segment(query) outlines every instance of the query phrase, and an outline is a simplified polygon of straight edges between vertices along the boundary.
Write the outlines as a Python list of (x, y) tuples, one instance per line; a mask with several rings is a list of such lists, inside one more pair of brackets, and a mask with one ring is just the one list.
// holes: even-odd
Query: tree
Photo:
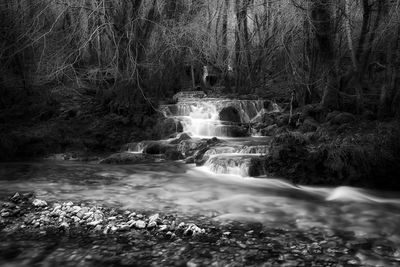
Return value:
[(310, 9), (310, 16), (315, 32), (315, 36), (319, 51), (321, 68), (323, 73), (322, 76), (324, 80), (323, 93), (321, 103), (324, 108), (331, 109), (338, 109), (338, 93), (337, 74), (335, 68), (335, 54), (333, 46), (332, 25), (331, 4), (329, 0), (313, 0)]

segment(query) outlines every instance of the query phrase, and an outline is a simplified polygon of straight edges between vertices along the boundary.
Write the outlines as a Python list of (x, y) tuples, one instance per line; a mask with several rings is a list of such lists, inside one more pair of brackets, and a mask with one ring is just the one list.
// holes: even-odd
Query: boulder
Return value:
[(229, 106), (228, 107), (221, 108), (223, 109), (219, 112), (219, 119), (223, 121), (226, 121), (236, 123), (240, 123), (241, 121), (240, 114), (238, 110), (235, 107)]
[(143, 153), (148, 154), (165, 154), (167, 151), (175, 148), (175, 146), (173, 145), (168, 144), (162, 141), (150, 141), (152, 142), (148, 142), (148, 144), (144, 147), (143, 152)]
[(192, 138), (188, 135), (190, 134), (185, 133), (181, 133), (177, 135), (174, 140), (171, 141), (170, 144), (178, 144), (182, 141), (191, 139)]
[(207, 140), (204, 139), (200, 140), (188, 139), (190, 140), (185, 140), (180, 142), (177, 147), (177, 150), (183, 154), (186, 157), (193, 155), (196, 150), (199, 149), (207, 144)]
[(184, 159), (184, 158), (181, 152), (180, 152), (175, 149), (170, 149), (165, 152), (165, 156), (167, 160), (179, 160)]

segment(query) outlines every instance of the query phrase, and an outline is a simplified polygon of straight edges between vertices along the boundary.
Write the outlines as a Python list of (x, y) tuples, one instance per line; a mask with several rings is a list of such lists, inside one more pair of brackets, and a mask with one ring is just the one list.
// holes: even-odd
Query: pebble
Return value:
[(10, 216), (10, 212), (2, 212), (0, 215), (3, 217), (9, 217)]
[(147, 226), (148, 229), (152, 229), (156, 227), (157, 225), (158, 224), (154, 221), (150, 221)]
[(171, 239), (175, 237), (175, 234), (173, 232), (169, 231), (166, 233), (166, 237), (170, 238)]
[(119, 230), (122, 231), (128, 231), (130, 229), (130, 225), (126, 224), (120, 224), (122, 225), (118, 225)]
[(18, 202), (20, 199), (21, 198), (19, 193), (17, 192), (9, 199), (14, 202)]
[(69, 206), (73, 206), (73, 202), (69, 201), (69, 202), (64, 203), (64, 206), (71, 207)]
[(95, 220), (97, 221), (92, 221), (87, 223), (87, 225), (92, 226), (96, 226), (102, 223), (102, 220)]
[(157, 221), (161, 220), (160, 219), (160, 217), (158, 213), (156, 214), (155, 214), (149, 217), (149, 224), (155, 222), (157, 225)]
[(229, 237), (231, 234), (231, 232), (227, 231), (228, 232), (223, 232), (223, 236)]
[(47, 202), (43, 200), (38, 199), (34, 199), (32, 203), (33, 206), (38, 207), (43, 207), (47, 206)]
[(135, 227), (139, 229), (143, 229), (146, 228), (146, 222), (145, 222), (142, 220), (137, 220), (136, 222), (135, 220), (134, 227)]
[(196, 267), (199, 265), (195, 263), (196, 262), (190, 261), (188, 262), (187, 262), (186, 266), (189, 267)]
[[(184, 230), (184, 235), (187, 235), (191, 236), (189, 235), (195, 236), (200, 234), (204, 234), (205, 232), (205, 230), (200, 228), (194, 224), (189, 224), (185, 231)], [(178, 227), (179, 229), (179, 226)]]
[[(69, 232), (68, 228), (73, 226), (77, 221), (84, 224), (80, 226), (83, 231), (88, 231), (87, 225), (93, 226), (91, 235), (97, 235), (114, 233), (119, 236), (136, 237), (143, 234), (149, 243), (155, 242), (158, 247), (161, 243), (148, 239), (151, 235), (162, 236), (173, 246), (177, 247), (175, 256), (184, 265), (194, 266), (198, 265), (211, 266), (215, 261), (217, 256), (224, 255), (215, 266), (226, 266), (228, 258), (232, 262), (237, 261), (237, 265), (228, 265), (235, 266), (250, 265), (259, 260), (264, 261), (263, 253), (270, 254), (268, 262), (273, 266), (290, 266), (297, 261), (298, 266), (304, 266), (305, 261), (315, 266), (339, 266), (339, 262), (343, 265), (357, 265), (365, 261), (358, 251), (366, 253), (365, 260), (372, 256), (365, 251), (369, 250), (385, 259), (392, 257), (391, 261), (396, 260), (400, 257), (400, 249), (394, 247), (389, 243), (379, 243), (369, 240), (363, 241), (359, 238), (347, 240), (339, 237), (327, 238), (323, 231), (307, 234), (307, 239), (295, 236), (297, 230), (274, 231), (263, 240), (259, 240), (259, 232), (247, 229), (243, 230), (229, 227), (218, 228), (207, 225), (207, 229), (223, 230), (214, 232), (217, 238), (222, 234), (222, 238), (217, 241), (219, 248), (211, 252), (200, 246), (197, 240), (190, 241), (189, 236), (195, 236), (207, 232), (195, 224), (182, 222), (177, 224), (172, 217), (163, 218), (158, 214), (154, 214), (149, 217), (141, 215), (135, 218), (135, 213), (129, 213), (125, 211), (117, 211), (111, 215), (108, 209), (100, 210), (96, 207), (72, 206), (53, 204), (48, 211), (32, 209), (32, 207), (26, 209), (26, 205), (20, 205), (22, 213), (15, 225), (17, 231), (34, 231), (38, 234), (46, 234), (47, 227), (58, 226), (65, 229), (61, 233)], [(200, 256), (205, 255), (204, 259), (188, 257), (188, 250), (198, 252)], [(122, 233), (122, 231), (130, 231), (130, 228), (145, 229), (157, 229), (153, 232), (137, 231)], [(155, 247), (153, 252), (165, 256), (170, 250), (165, 251)], [(5, 208), (0, 210), (0, 215), (6, 212), (11, 213), (14, 209)], [(178, 248), (187, 242), (188, 246), (181, 254)], [(126, 254), (134, 256), (142, 252), (132, 251)], [(372, 242), (373, 246), (365, 249), (367, 242)], [(129, 244), (136, 244), (136, 240), (129, 239)], [(89, 215), (86, 221), (82, 219), (83, 215)], [(11, 224), (10, 220), (3, 220), (7, 224)], [(82, 254), (80, 259), (84, 259), (86, 254)], [(348, 251), (352, 255), (343, 255)], [(351, 248), (346, 250), (344, 244)], [(113, 235), (110, 240), (118, 237)], [(114, 253), (114, 247), (109, 249)], [(167, 260), (166, 265), (172, 263)], [(181, 231), (174, 232), (175, 228)], [(11, 225), (6, 226), (11, 229)], [(187, 237), (182, 237), (183, 233)], [(224, 251), (221, 255), (219, 251)], [(248, 262), (242, 262), (247, 260), (248, 255)], [(41, 228), (33, 229), (40, 226)]]
[(105, 235), (108, 234), (109, 230), (110, 230), (111, 226), (108, 225), (108, 227), (107, 225), (103, 231), (104, 236)]
[(169, 229), (168, 225), (162, 225), (159, 227), (159, 231), (167, 231)]
[(69, 228), (69, 224), (68, 223), (64, 221), (64, 223), (63, 221), (60, 225), (61, 228)]
[(186, 225), (184, 222), (183, 222), (179, 223), (179, 225), (177, 227), (177, 229), (184, 229)]

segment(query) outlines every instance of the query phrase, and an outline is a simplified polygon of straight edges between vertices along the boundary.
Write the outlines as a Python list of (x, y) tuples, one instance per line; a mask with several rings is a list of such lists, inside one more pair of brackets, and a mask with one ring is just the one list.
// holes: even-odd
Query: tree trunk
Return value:
[(338, 109), (338, 96), (337, 77), (335, 69), (335, 62), (334, 57), (335, 57), (332, 34), (332, 24), (331, 5), (329, 0), (313, 0), (311, 7), (311, 20), (315, 30), (315, 36), (319, 50), (319, 55), (323, 72), (323, 78), (324, 82), (323, 89), (323, 94), (321, 102), (322, 107), (329, 109)]

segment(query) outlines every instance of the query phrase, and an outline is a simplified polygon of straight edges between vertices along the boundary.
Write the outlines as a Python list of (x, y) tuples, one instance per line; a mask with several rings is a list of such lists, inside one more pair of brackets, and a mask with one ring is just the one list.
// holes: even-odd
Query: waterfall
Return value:
[[(166, 118), (173, 118), (181, 123), (185, 132), (189, 132), (196, 137), (229, 137), (244, 136), (246, 131), (245, 129), (252, 120), (261, 114), (267, 111), (264, 110), (265, 100), (231, 100), (207, 98), (191, 99), (180, 99), (177, 104), (160, 106), (160, 109)], [(221, 120), (219, 115), (222, 109), (227, 107), (232, 107), (237, 111), (241, 121), (236, 123)]]

